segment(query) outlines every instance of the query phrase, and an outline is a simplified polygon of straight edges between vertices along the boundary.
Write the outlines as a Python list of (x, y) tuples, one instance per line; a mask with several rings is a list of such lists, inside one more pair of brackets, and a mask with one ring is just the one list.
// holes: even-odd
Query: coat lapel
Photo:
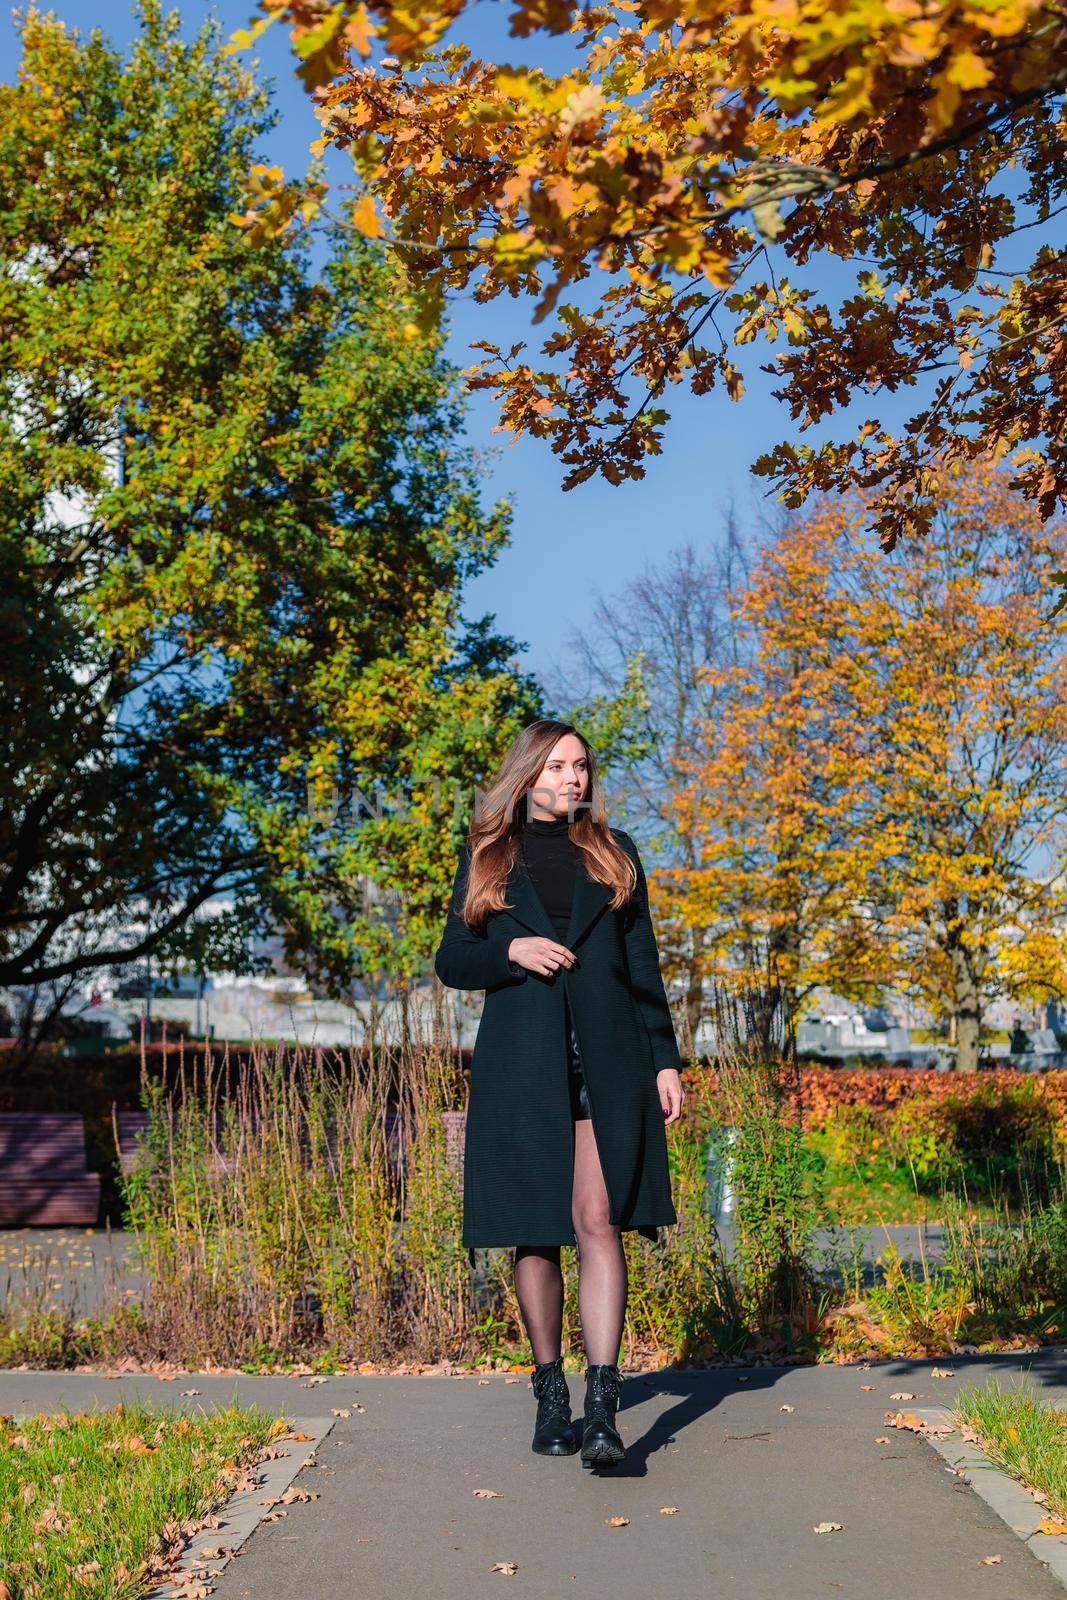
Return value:
[[(556, 940), (558, 935), (535, 889), (528, 870), (521, 859), (515, 862), (507, 881), (507, 889), (513, 902), (508, 908), (511, 915), (538, 934)], [(604, 906), (610, 901), (612, 892), (608, 886), (592, 879), (587, 875), (583, 860), (578, 863), (567, 935), (561, 942), (572, 949)]]

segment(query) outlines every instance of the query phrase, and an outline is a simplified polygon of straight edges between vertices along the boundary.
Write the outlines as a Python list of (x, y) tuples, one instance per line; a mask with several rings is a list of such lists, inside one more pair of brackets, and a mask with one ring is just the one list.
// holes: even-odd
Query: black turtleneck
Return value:
[(550, 820), (529, 818), (525, 821), (519, 837), (520, 850), (538, 896), (554, 928), (559, 942), (565, 942), (569, 924), (575, 881), (581, 853), (571, 838), (568, 818), (564, 816)]

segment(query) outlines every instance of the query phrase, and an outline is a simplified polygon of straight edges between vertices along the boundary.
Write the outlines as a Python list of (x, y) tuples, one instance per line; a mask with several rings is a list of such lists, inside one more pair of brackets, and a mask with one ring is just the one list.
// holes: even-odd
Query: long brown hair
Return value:
[(589, 876), (613, 889), (611, 909), (619, 909), (628, 901), (637, 885), (636, 870), (629, 856), (613, 839), (608, 825), (596, 758), (587, 741), (573, 724), (542, 718), (525, 727), (507, 751), (468, 829), (471, 857), (462, 916), (470, 927), (480, 927), (490, 912), (509, 909), (505, 898), (507, 876), (518, 857), (518, 838), (526, 819), (527, 791), (534, 786), (554, 745), (564, 736), (572, 733), (582, 743), (587, 761), (587, 784), (583, 798), (575, 808), (569, 835), (582, 853)]

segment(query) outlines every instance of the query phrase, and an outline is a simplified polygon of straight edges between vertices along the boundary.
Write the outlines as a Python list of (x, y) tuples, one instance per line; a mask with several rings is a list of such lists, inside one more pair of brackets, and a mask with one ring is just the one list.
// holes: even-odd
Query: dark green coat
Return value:
[(470, 857), (469, 845), (462, 847), (445, 928), (434, 961), (435, 972), (447, 987), (486, 992), (473, 1055), (465, 1137), (463, 1243), (468, 1249), (523, 1244), (576, 1244), (571, 1211), (574, 1136), (567, 1076), (564, 1003), (567, 994), (579, 1043), (596, 1140), (610, 1204), (609, 1221), (655, 1240), (658, 1226), (677, 1221), (670, 1188), (666, 1135), (655, 1075), (665, 1067), (683, 1068), (662, 980), (642, 865), (635, 844), (625, 832), (610, 830), (638, 867), (638, 886), (633, 899), (619, 911), (610, 910), (611, 889), (591, 879), (579, 861), (566, 945), (578, 957), (574, 967), (544, 978), (508, 959), (510, 940), (532, 934), (558, 938), (525, 866), (518, 860), (507, 879), (508, 910), (490, 914), (480, 933), (469, 928), (460, 915)]

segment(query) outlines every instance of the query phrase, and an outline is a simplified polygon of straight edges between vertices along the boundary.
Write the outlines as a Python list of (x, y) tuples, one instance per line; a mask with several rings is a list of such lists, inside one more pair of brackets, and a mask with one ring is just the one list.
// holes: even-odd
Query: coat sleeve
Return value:
[(668, 1068), (683, 1070), (685, 1063), (677, 1043), (673, 1022), (660, 969), (659, 955), (651, 918), (645, 873), (637, 849), (629, 835), (619, 833), (619, 841), (634, 861), (638, 880), (634, 898), (623, 911), (626, 954), (632, 991), (647, 1028), (652, 1048), (654, 1072)]
[(470, 928), (461, 915), (470, 860), (470, 846), (464, 845), (456, 870), (444, 931), (434, 958), (434, 971), (445, 986), (462, 990), (492, 990), (524, 981), (528, 975), (527, 970), (507, 957), (508, 937), (492, 936), (490, 918), (480, 932)]

